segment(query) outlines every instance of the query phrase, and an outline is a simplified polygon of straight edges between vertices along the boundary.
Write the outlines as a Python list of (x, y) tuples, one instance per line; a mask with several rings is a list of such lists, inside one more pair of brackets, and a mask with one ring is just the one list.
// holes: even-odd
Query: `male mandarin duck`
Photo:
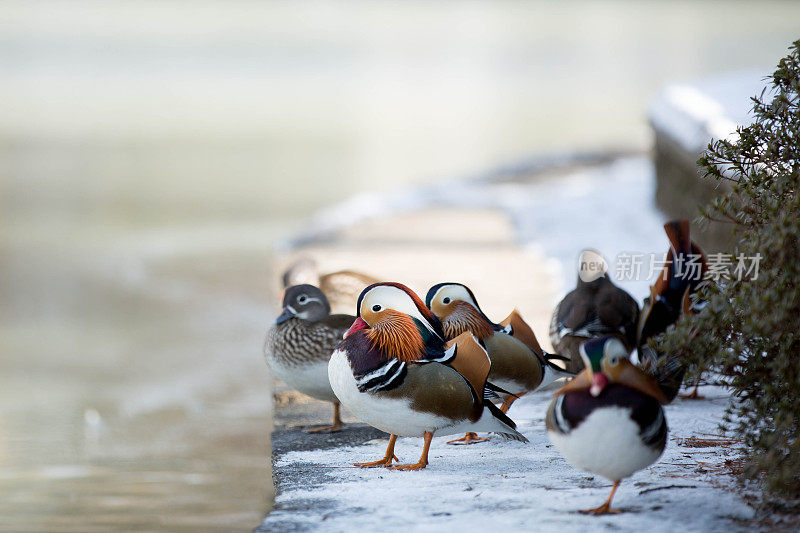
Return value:
[(350, 315), (331, 315), (328, 300), (319, 288), (305, 284), (290, 287), (285, 291), (283, 299), (283, 310), (268, 333), (265, 345), (265, 358), (275, 375), (291, 387), (304, 394), (323, 401), (333, 402), (334, 408), (333, 425), (311, 429), (310, 432), (331, 431), (341, 430), (340, 407), (339, 402), (329, 383), (327, 368), (331, 354), (355, 318)]
[(585, 341), (580, 350), (586, 369), (574, 379), (556, 392), (547, 412), (546, 423), (548, 437), (572, 465), (605, 477), (613, 482), (613, 490), (602, 506), (580, 512), (590, 514), (619, 513), (610, 507), (612, 499), (622, 479), (654, 463), (665, 449), (668, 429), (661, 403), (665, 403), (665, 398), (654, 381), (630, 362), (626, 347), (617, 338), (605, 337)]
[[(502, 324), (495, 324), (483, 313), (472, 291), (464, 284), (449, 282), (437, 284), (430, 288), (426, 296), (426, 305), (441, 322), (446, 339), (452, 339), (466, 332), (472, 333), (487, 351), (491, 360), (491, 369), (488, 380), (501, 389), (500, 396), (503, 401), (501, 410), (506, 413), (514, 401), (524, 394), (541, 388), (560, 378), (574, 376), (551, 363), (548, 359), (558, 357), (547, 354), (542, 350), (532, 330), (515, 310)], [(477, 437), (474, 433), (468, 433), (465, 437), (449, 442), (453, 444), (468, 444), (488, 440)]]
[[(673, 400), (681, 384), (686, 369), (679, 361), (667, 360), (665, 364), (656, 364), (666, 356), (656, 353), (646, 342), (663, 332), (678, 320), (682, 314), (690, 315), (697, 314), (703, 305), (692, 302), (691, 296), (697, 289), (709, 269), (704, 251), (690, 239), (690, 227), (688, 219), (667, 222), (664, 226), (670, 245), (662, 271), (650, 289), (650, 297), (645, 300), (638, 328), (639, 359), (656, 377), (666, 392)], [(700, 398), (697, 392), (698, 380), (693, 392), (685, 397), (690, 398)]]
[(363, 288), (379, 280), (367, 274), (350, 270), (343, 270), (322, 274), (314, 260), (304, 256), (291, 264), (282, 275), (282, 281), (284, 289), (298, 284), (311, 284), (317, 286), (325, 295), (332, 309), (336, 310), (349, 311), (357, 299)]
[[(434, 433), (445, 435), (463, 432), (468, 430), (499, 433), (511, 439), (527, 441), (525, 437), (516, 431), (514, 422), (490, 402), (484, 400), (484, 392), (491, 365), (488, 355), (471, 334), (466, 333), (447, 343), (440, 323), (413, 291), (400, 283), (379, 283), (368, 286), (359, 297), (357, 306), (358, 316), (331, 357), (328, 371), (332, 388), (341, 403), (363, 421), (391, 435), (385, 458), (372, 462), (355, 464), (362, 467), (384, 466), (396, 469), (417, 470), (427, 466), (429, 449)], [(422, 455), (416, 464), (391, 466), (394, 455), (394, 444), (398, 436), (425, 437)]]
[(576, 288), (567, 294), (556, 307), (550, 326), (550, 339), (555, 351), (571, 358), (566, 369), (578, 373), (584, 365), (578, 348), (588, 339), (606, 336), (612, 336), (620, 340), (629, 353), (636, 347), (637, 324), (639, 309), (637, 302), (625, 291), (613, 283), (607, 275), (607, 263), (599, 252), (592, 250), (584, 250), (581, 254), (579, 262), (579, 275)]
[(690, 227), (688, 219), (666, 222), (664, 228), (670, 244), (662, 271), (650, 289), (650, 297), (645, 300), (639, 324), (639, 344), (644, 345), (647, 340), (660, 334), (677, 321), (681, 314), (686, 310), (696, 311), (690, 297), (696, 290), (708, 270), (707, 260), (704, 251), (690, 239)]

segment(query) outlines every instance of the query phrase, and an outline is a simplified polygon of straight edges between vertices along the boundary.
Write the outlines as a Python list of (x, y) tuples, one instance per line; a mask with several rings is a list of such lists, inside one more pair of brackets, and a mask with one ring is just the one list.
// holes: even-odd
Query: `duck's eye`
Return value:
[(443, 304), (449, 304), (451, 301), (450, 297), (446, 297), (442, 299)]
[(381, 310), (381, 306), (376, 304), (372, 306), (372, 311), (375, 312), (379, 312)]
[(304, 304), (307, 302), (308, 298), (305, 294), (301, 295), (297, 298), (298, 303), (303, 304)]

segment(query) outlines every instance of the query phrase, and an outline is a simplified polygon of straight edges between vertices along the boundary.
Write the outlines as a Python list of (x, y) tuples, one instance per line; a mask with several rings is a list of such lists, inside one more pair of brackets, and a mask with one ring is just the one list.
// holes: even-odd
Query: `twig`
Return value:
[(676, 488), (697, 488), (697, 485), (670, 485), (666, 486), (656, 487), (646, 489), (639, 492), (639, 495), (645, 494), (645, 493)]
[(336, 466), (319, 465), (315, 466), (310, 466), (310, 468), (323, 469), (367, 469), (369, 468), (354, 466)]
[(719, 452), (716, 450), (711, 450), (707, 451), (685, 451), (679, 452), (684, 455), (703, 454), (715, 454)]

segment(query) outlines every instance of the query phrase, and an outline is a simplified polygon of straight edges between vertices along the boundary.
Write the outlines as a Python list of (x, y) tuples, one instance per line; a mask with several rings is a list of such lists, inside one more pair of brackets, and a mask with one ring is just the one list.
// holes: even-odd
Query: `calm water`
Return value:
[[(179, 257), (146, 250), (127, 232), (116, 237), (68, 235), (29, 243), (12, 227), (4, 236), (0, 258), (3, 301), (0, 331), (3, 346), (0, 374), (0, 531), (220, 530), (249, 530), (264, 514), (272, 497), (268, 458), (270, 399), (268, 379), (259, 353), (265, 325), (270, 316), (269, 256), (265, 251), (229, 249), (223, 241), (217, 251), (182, 252)], [(163, 246), (171, 243), (159, 232)]]
[(296, 3), (231, 2), (4, 2), (0, 3), (0, 524), (1, 531), (249, 530), (271, 504), (268, 446), (271, 393), (259, 349), (272, 311), (271, 243), (314, 209), (362, 191), (389, 190), (432, 179), (468, 174), (535, 153), (582, 148), (647, 147), (646, 106), (664, 83), (742, 69), (768, 72), (797, 34), (800, 6), (797, 2), (525, 2), (491, 1), (423, 3), (327, 2)]

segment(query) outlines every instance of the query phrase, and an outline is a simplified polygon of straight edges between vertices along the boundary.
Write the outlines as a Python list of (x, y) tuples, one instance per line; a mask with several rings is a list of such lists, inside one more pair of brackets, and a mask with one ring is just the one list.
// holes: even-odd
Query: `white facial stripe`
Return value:
[(308, 311), (303, 311), (299, 313), (292, 307), (287, 305), (286, 308), (287, 309), (296, 317), (304, 320), (308, 319)]
[(622, 343), (618, 339), (612, 338), (605, 343), (604, 348), (604, 358), (609, 360), (613, 357), (616, 356), (622, 359), (627, 359), (628, 355), (627, 351)]
[(363, 298), (360, 311), (362, 316), (375, 305), (380, 305), (382, 309), (391, 309), (408, 315), (419, 320), (431, 332), (436, 333), (434, 329), (422, 315), (410, 296), (402, 290), (393, 286), (382, 285), (372, 288)]
[(450, 297), (452, 301), (461, 300), (466, 302), (473, 306), (477, 311), (478, 307), (477, 304), (470, 295), (466, 288), (460, 285), (446, 285), (438, 289), (434, 296), (433, 300), (437, 299), (437, 297), (441, 296), (440, 300), (446, 297)]
[(591, 373), (591, 363), (585, 350), (585, 348), (583, 344), (582, 343), (579, 347), (579, 354), (584, 363), (586, 369), (587, 368)]
[(562, 394), (557, 397), (554, 405), (553, 410), (555, 417), (556, 425), (562, 433), (567, 433), (570, 429), (570, 425), (566, 421), (563, 416), (563, 403), (565, 395)]
[(310, 318), (310, 310), (306, 306), (311, 302), (317, 302), (325, 306), (319, 298), (311, 297), (305, 294), (302, 294), (296, 298), (299, 300), (301, 298), (305, 298), (301, 305), (303, 305), (307, 309), (298, 313), (290, 305), (285, 307), (290, 310), (292, 314), (299, 318), (306, 320)]

